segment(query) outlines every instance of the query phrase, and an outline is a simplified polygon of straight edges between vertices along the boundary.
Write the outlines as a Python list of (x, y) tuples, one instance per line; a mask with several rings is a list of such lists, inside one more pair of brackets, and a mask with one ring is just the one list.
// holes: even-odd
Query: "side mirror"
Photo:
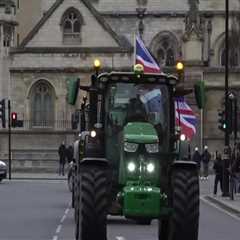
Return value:
[(205, 86), (204, 81), (201, 80), (197, 82), (194, 86), (195, 98), (197, 105), (199, 109), (203, 109), (206, 103)]

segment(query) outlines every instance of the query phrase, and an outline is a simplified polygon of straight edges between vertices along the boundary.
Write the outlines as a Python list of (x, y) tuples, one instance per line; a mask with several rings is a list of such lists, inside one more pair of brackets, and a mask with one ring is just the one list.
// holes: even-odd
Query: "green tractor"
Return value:
[(199, 188), (198, 173), (196, 164), (186, 159), (181, 159), (179, 144), (180, 138), (175, 125), (175, 111), (174, 98), (178, 94), (176, 89), (177, 81), (176, 77), (165, 74), (146, 74), (134, 71), (135, 72), (119, 72), (103, 73), (97, 76), (93, 74), (91, 86), (78, 86), (82, 90), (88, 92), (89, 104), (82, 104), (81, 131), (78, 139), (74, 144), (74, 150), (75, 168), (73, 193), (73, 205), (75, 212), (75, 235), (77, 240), (107, 240), (107, 215), (120, 215), (133, 220), (140, 224), (150, 224), (152, 219), (157, 219), (159, 223), (159, 240), (198, 240), (199, 212)]

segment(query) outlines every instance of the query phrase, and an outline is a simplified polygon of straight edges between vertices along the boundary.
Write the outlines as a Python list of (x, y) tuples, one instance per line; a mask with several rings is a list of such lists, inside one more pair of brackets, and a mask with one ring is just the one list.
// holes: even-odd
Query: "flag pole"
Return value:
[(136, 63), (136, 32), (134, 32), (133, 38), (134, 42), (133, 47), (134, 45), (134, 50), (133, 63), (133, 69)]
[(200, 139), (201, 153), (203, 150), (203, 109), (200, 109)]

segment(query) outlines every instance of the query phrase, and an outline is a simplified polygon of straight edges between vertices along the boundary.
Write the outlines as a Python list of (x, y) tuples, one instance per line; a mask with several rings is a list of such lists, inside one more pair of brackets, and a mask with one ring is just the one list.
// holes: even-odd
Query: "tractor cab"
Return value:
[(113, 166), (115, 178), (120, 184), (127, 184), (131, 181), (137, 182), (141, 180), (143, 184), (149, 185), (159, 184), (160, 159), (169, 152), (170, 144), (170, 116), (174, 107), (173, 102), (170, 98), (176, 78), (163, 74), (147, 74), (125, 73), (113, 73), (108, 74), (103, 74), (99, 76), (99, 81), (103, 82), (105, 90), (104, 93), (104, 115), (105, 141), (106, 157)]

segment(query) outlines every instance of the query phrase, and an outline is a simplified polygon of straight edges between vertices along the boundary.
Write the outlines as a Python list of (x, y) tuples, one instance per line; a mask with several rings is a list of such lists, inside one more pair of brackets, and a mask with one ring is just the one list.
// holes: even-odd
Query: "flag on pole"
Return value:
[(145, 46), (143, 42), (138, 35), (137, 37), (136, 35), (136, 45), (135, 49), (136, 53), (136, 58), (135, 60), (136, 64), (142, 64), (144, 68), (144, 72), (147, 73), (160, 73), (162, 72), (159, 66), (152, 56), (149, 51)]
[[(185, 134), (188, 139), (190, 140), (196, 132), (196, 127), (197, 119), (189, 105), (185, 101), (184, 97), (179, 97), (175, 99), (175, 107), (176, 117), (175, 119), (176, 125), (181, 127), (181, 133)], [(154, 59), (151, 54), (145, 46), (139, 36), (136, 36), (135, 57), (135, 63), (138, 64), (142, 64), (144, 67), (144, 72), (147, 73), (160, 73), (162, 72), (160, 67), (156, 61)], [(153, 106), (156, 107), (156, 101), (159, 101), (159, 97), (162, 95), (157, 92), (154, 91), (144, 97), (147, 99), (140, 99), (143, 101), (149, 101), (148, 97), (153, 98), (152, 100), (151, 98), (151, 103), (154, 99), (154, 102)], [(159, 110), (159, 107), (155, 108)]]
[(181, 127), (181, 133), (186, 135), (187, 139), (191, 140), (191, 139), (196, 132), (196, 125), (197, 121), (196, 117), (193, 112), (189, 105), (186, 102), (184, 98), (185, 97), (179, 97), (175, 99), (175, 107), (176, 113), (175, 111), (176, 119), (175, 117), (176, 123), (176, 125)]

